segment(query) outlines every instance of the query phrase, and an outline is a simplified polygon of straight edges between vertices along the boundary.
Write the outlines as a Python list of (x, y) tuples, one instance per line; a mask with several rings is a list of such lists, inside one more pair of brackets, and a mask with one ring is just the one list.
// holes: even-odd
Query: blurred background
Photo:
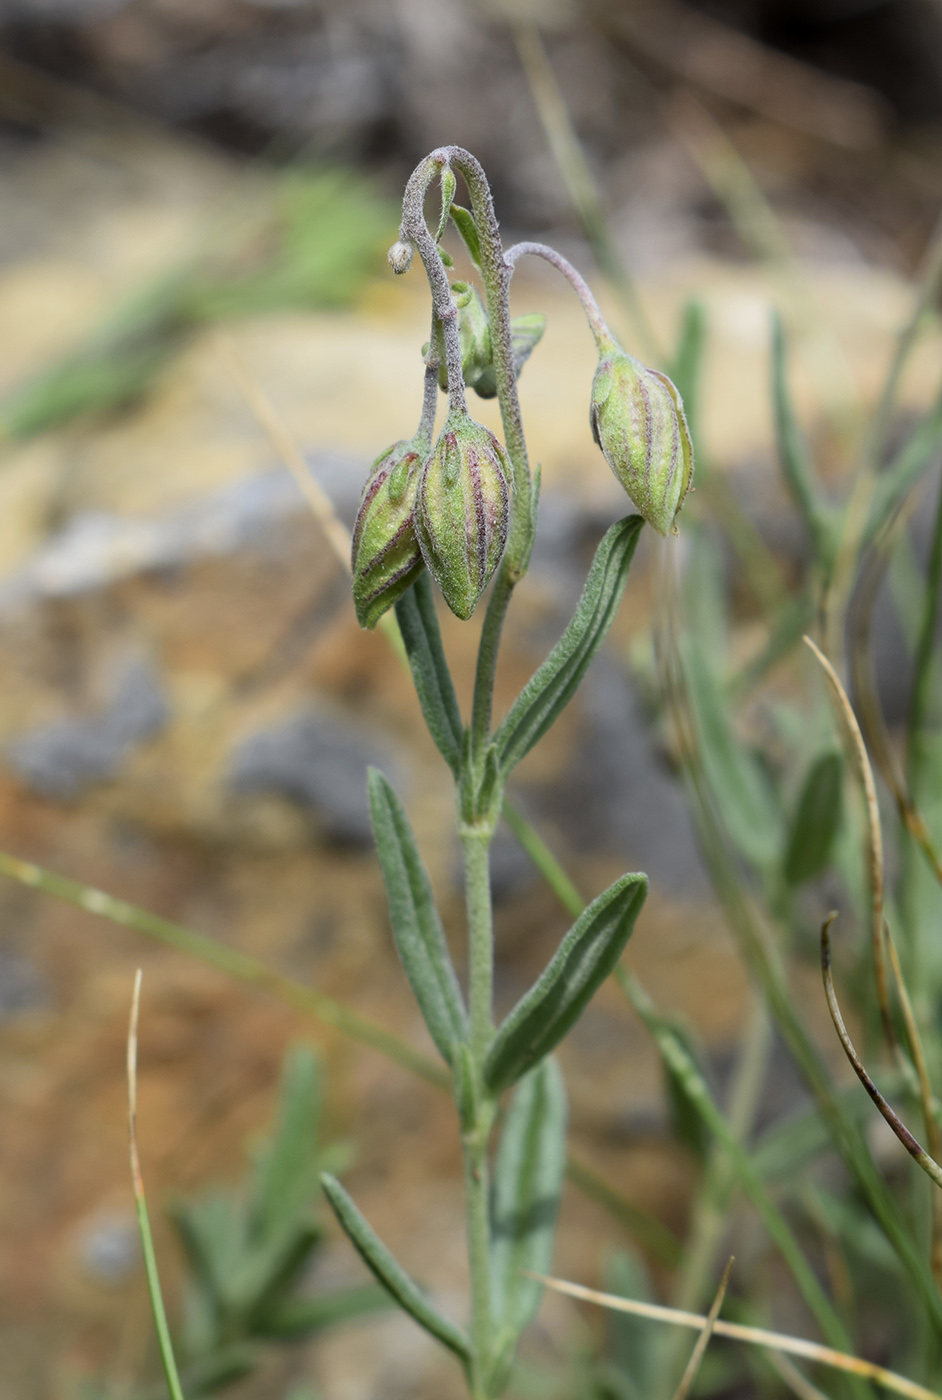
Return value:
[[(676, 341), (684, 301), (698, 295), (711, 331), (700, 417), (701, 447), (787, 573), (803, 547), (774, 470), (768, 386), (768, 310), (782, 309), (798, 347), (794, 390), (808, 426), (846, 421), (875, 395), (942, 205), (942, 5), (934, 0), (30, 0), (2, 0), (0, 37), (0, 845), (176, 920), (345, 1001), (421, 1047), (424, 1034), (392, 952), (365, 806), (364, 767), (378, 762), (403, 792), (449, 925), (460, 941), (462, 897), (447, 775), (419, 722), (412, 690), (382, 637), (358, 631), (344, 574), (288, 465), (292, 442), (348, 526), (370, 460), (417, 421), (428, 310), (421, 270), (395, 281), (384, 264), (405, 177), (431, 147), (460, 142), (484, 162), (506, 237), (545, 237), (585, 269), (629, 350), (652, 359)], [(133, 968), (144, 965), (139, 1116), (142, 1154), (171, 1309), (178, 1318), (186, 1266), (164, 1205), (243, 1180), (248, 1150), (271, 1121), (286, 1047), (316, 1045), (325, 1065), (323, 1136), (348, 1143), (349, 1183), (364, 1210), (414, 1273), (459, 1311), (464, 1283), (458, 1147), (448, 1100), (370, 1051), (178, 953), (17, 885), (0, 883), (0, 1398), (140, 1395), (158, 1374), (126, 1165), (123, 1047)], [(615, 634), (573, 709), (521, 771), (517, 797), (588, 893), (633, 867), (648, 870), (653, 889), (631, 955), (661, 1004), (694, 1026), (719, 1081), (741, 1034), (746, 980), (712, 899), (686, 809), (624, 657), (645, 665), (653, 554), (645, 539)], [(624, 505), (585, 422), (594, 357), (580, 308), (548, 268), (519, 268), (514, 309), (546, 311), (549, 326), (521, 381), (531, 456), (543, 465), (544, 497), (534, 566), (515, 608), (499, 690), (510, 699), (570, 616), (595, 542)], [(579, 1152), (668, 1229), (683, 1229), (695, 1163), (671, 1135), (656, 1060), (644, 1032), (607, 988), (563, 1054)], [(268, 1348), (232, 1394), (346, 1399), (459, 1394), (451, 1366), (406, 1319), (349, 1323), (301, 1345)], [(543, 963), (567, 923), (507, 831), (495, 851), (500, 1003), (509, 1006)], [(594, 1284), (615, 1228), (596, 1206), (567, 1193), (556, 1270)], [(535, 1357), (570, 1357), (589, 1345), (591, 1322), (559, 1300), (547, 1300), (529, 1347)], [(330, 1233), (301, 1283), (313, 1289), (356, 1286), (365, 1278), (349, 1247)], [(796, 1099), (791, 1073), (775, 1055), (761, 1110), (770, 1120)], [(445, 621), (458, 681), (469, 683), (474, 629)], [(933, 364), (927, 353), (906, 378), (903, 409), (924, 406)], [(892, 659), (884, 669), (884, 704), (897, 714)]]

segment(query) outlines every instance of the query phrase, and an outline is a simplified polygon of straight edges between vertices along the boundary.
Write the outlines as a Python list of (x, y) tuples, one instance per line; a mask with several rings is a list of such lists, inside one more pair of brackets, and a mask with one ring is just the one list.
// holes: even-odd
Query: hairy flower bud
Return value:
[[(490, 325), (488, 315), (480, 295), (475, 287), (459, 282), (451, 285), (460, 311), (459, 328), (464, 382), (482, 398), (490, 399), (498, 395)], [(511, 323), (512, 349), (514, 371), (518, 378), (523, 366), (545, 331), (546, 317), (539, 313), (531, 313), (515, 318)], [(439, 383), (442, 390), (447, 390), (447, 372), (442, 358), (439, 373)]]
[(423, 565), (415, 528), (415, 505), (422, 458), (409, 441), (399, 441), (377, 458), (364, 488), (354, 528), (352, 546), (353, 592), (357, 617), (362, 627), (371, 629), (414, 581)]
[(669, 534), (692, 481), (693, 449), (680, 395), (669, 377), (648, 368), (616, 346), (602, 353), (593, 383), (590, 418), (594, 439), (640, 514), (661, 534)]
[(414, 252), (414, 247), (412, 243), (399, 240), (390, 247), (387, 257), (390, 267), (395, 274), (400, 275), (408, 271), (412, 263)]
[(510, 469), (503, 447), (489, 430), (473, 421), (464, 411), (450, 413), (434, 450), (421, 472), (416, 510), (416, 528), (423, 556), (452, 611), (461, 619), (468, 619), (500, 560), (506, 541), (510, 515)]

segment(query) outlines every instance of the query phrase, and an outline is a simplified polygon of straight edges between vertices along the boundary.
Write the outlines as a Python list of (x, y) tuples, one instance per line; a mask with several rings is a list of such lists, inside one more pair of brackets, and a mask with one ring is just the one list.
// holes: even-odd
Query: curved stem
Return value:
[(491, 193), (483, 168), (472, 154), (455, 145), (435, 151), (432, 157), (445, 161), (461, 173), (469, 191), (474, 219), (478, 230), (481, 254), (481, 272), (486, 294), (496, 381), (506, 446), (513, 470), (514, 499), (511, 526), (501, 568), (512, 586), (526, 573), (532, 542), (532, 486), (514, 370), (509, 302), (509, 287), (512, 270), (505, 259)]
[(613, 349), (617, 344), (602, 315), (594, 295), (583, 277), (568, 260), (551, 247), (538, 242), (521, 242), (511, 247), (506, 254), (506, 261), (512, 268), (520, 257), (530, 255), (542, 258), (549, 263), (566, 278), (581, 302), (600, 353)]
[(404, 195), (400, 239), (414, 244), (422, 259), (431, 290), (434, 312), (442, 327), (444, 341), (450, 412), (467, 411), (458, 323), (458, 311), (452, 296), (447, 272), (435, 241), (425, 221), (424, 208), (425, 195), (434, 178), (448, 166), (447, 153), (436, 150), (418, 165), (408, 181)]

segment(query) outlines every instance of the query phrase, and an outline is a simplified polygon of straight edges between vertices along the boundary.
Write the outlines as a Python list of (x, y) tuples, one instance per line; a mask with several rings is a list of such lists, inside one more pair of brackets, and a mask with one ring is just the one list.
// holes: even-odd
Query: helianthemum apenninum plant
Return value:
[[(459, 984), (419, 850), (402, 807), (387, 780), (375, 770), (369, 778), (371, 813), (397, 950), (426, 1024), (452, 1078), (464, 1157), (471, 1305), (468, 1330), (441, 1315), (380, 1241), (338, 1181), (325, 1176), (324, 1188), (344, 1229), (373, 1272), (406, 1311), (460, 1359), (475, 1400), (500, 1394), (507, 1384), (517, 1340), (539, 1305), (540, 1285), (529, 1275), (549, 1268), (565, 1159), (566, 1097), (553, 1052), (616, 964), (646, 897), (646, 876), (629, 872), (592, 901), (563, 939), (544, 972), (498, 1027), (492, 1009), (494, 947), (489, 855), (508, 777), (571, 700), (616, 615), (642, 524), (669, 535), (691, 482), (692, 450), (679, 394), (668, 378), (636, 361), (616, 343), (582, 277), (556, 251), (535, 242), (502, 248), (488, 182), (477, 160), (461, 148), (445, 147), (423, 159), (407, 183), (399, 239), (388, 256), (395, 273), (406, 273), (417, 251), (428, 278), (433, 306), (422, 413), (416, 433), (379, 455), (365, 486), (353, 540), (354, 595), (359, 621), (369, 629), (394, 608), (426, 724), (453, 776), (465, 875), (469, 957), (466, 1000)], [(531, 476), (516, 386), (518, 373), (542, 334), (543, 317), (510, 317), (509, 289), (515, 263), (526, 253), (545, 258), (563, 274), (581, 299), (600, 353), (589, 413), (594, 437), (637, 510), (611, 526), (598, 547), (578, 607), (564, 634), (499, 723), (494, 724), (492, 700), (501, 632), (514, 589), (526, 573), (537, 523), (539, 480)], [(470, 619), (489, 585), (468, 720), (463, 719), (445, 658), (436, 616), (433, 580), (458, 618)], [(484, 288), (450, 280), (451, 260), (439, 245), (449, 219), (457, 227)], [(466, 388), (499, 400), (505, 442), (470, 417)], [(442, 195), (437, 233), (426, 225), (424, 202), (436, 180)], [(434, 432), (439, 385), (447, 391), (447, 415), (436, 439)], [(469, 191), (471, 210), (454, 203), (459, 173)], [(495, 1151), (491, 1141), (504, 1094), (509, 1094)]]

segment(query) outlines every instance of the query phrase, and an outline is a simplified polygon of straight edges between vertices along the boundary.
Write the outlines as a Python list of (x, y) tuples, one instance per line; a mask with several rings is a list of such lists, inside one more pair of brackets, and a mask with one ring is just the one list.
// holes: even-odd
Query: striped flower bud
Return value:
[(475, 423), (464, 410), (450, 413), (433, 452), (421, 471), (416, 512), (416, 529), (425, 562), (438, 583), (451, 610), (461, 619), (468, 619), (499, 562), (505, 546), (510, 516), (510, 469), (503, 447), (488, 429)]
[(381, 617), (412, 584), (423, 566), (415, 529), (415, 502), (422, 459), (409, 441), (399, 441), (377, 458), (364, 488), (355, 524), (352, 545), (353, 592), (357, 618), (362, 627), (372, 629)]
[(693, 468), (693, 450), (681, 399), (676, 387), (666, 375), (648, 368), (615, 345), (603, 350), (593, 383), (590, 418), (594, 439), (640, 514), (662, 535), (670, 533), (691, 483)]

